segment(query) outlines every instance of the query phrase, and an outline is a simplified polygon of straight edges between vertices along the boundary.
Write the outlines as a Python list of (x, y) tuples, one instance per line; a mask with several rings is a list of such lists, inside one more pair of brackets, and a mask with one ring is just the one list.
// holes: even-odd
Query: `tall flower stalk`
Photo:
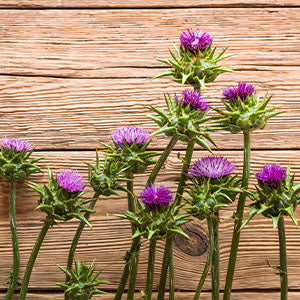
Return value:
[[(239, 82), (237, 87), (228, 87), (224, 89), (222, 102), (227, 110), (223, 110), (215, 108), (215, 109), (220, 115), (220, 117), (216, 117), (216, 122), (220, 127), (233, 133), (237, 133), (242, 132), (244, 139), (244, 155), (243, 168), (242, 189), (247, 190), (249, 181), (250, 169), (250, 157), (251, 147), (250, 140), (251, 132), (255, 130), (262, 129), (266, 126), (268, 119), (283, 112), (281, 111), (276, 111), (280, 106), (267, 107), (267, 106), (272, 97), (266, 95), (262, 98), (256, 94), (256, 90), (255, 87), (244, 82)], [(226, 300), (230, 300), (238, 249), (240, 238), (240, 234), (246, 198), (246, 192), (240, 194), (234, 218), (234, 226), (230, 253), (223, 299)]]
[(49, 169), (49, 185), (42, 187), (35, 183), (31, 182), (29, 186), (39, 193), (40, 197), (39, 202), (38, 209), (47, 214), (47, 216), (44, 221), (44, 224), (38, 237), (27, 264), (21, 289), (19, 300), (25, 300), (32, 271), (35, 262), (39, 251), (47, 232), (49, 228), (56, 224), (56, 220), (65, 221), (75, 218), (86, 222), (90, 226), (88, 221), (82, 213), (91, 212), (91, 210), (82, 206), (91, 200), (80, 200), (79, 198), (85, 193), (84, 190), (85, 183), (80, 175), (74, 170), (69, 169), (62, 171), (54, 177)]
[(14, 293), (18, 280), (20, 260), (18, 240), (16, 218), (16, 183), (25, 181), (30, 175), (41, 170), (35, 163), (42, 159), (42, 157), (31, 159), (29, 158), (33, 152), (33, 144), (23, 140), (17, 139), (10, 139), (6, 137), (2, 137), (1, 141), (0, 164), (0, 178), (8, 182), (10, 186), (9, 199), (9, 209), (10, 225), (13, 253), (13, 266), (11, 275), (9, 277), (9, 286), (4, 300), (10, 300)]
[(201, 220), (206, 219), (210, 236), (210, 243), (207, 261), (205, 266), (196, 291), (194, 299), (198, 299), (211, 263), (212, 285), (212, 300), (219, 300), (219, 241), (218, 237), (219, 225), (219, 209), (229, 205), (234, 201), (237, 194), (241, 192), (241, 189), (239, 188), (240, 180), (231, 175), (235, 170), (235, 166), (226, 159), (222, 157), (209, 156), (198, 160), (192, 164), (188, 171), (188, 175), (193, 184), (187, 186), (187, 192), (190, 197), (183, 197), (188, 205), (186, 209), (190, 215), (195, 217)]
[(264, 165), (256, 175), (258, 182), (258, 187), (256, 188), (256, 192), (253, 192), (249, 195), (254, 202), (250, 205), (251, 209), (249, 214), (242, 226), (243, 227), (256, 215), (261, 214), (266, 217), (272, 219), (274, 229), (278, 228), (279, 248), (280, 266), (275, 268), (279, 270), (281, 287), (281, 300), (286, 300), (288, 297), (288, 279), (286, 253), (286, 241), (284, 223), (284, 216), (289, 216), (298, 227), (298, 222), (295, 217), (294, 212), (297, 206), (300, 202), (300, 184), (294, 184), (294, 176), (290, 177), (290, 170), (286, 170), (280, 166), (272, 164), (274, 165)]

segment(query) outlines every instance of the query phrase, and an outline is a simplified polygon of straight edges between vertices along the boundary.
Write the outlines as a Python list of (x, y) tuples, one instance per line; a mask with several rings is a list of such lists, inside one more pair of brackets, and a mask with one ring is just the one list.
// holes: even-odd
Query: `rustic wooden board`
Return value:
[(1, 42), (0, 53), (1, 64), (0, 74), (55, 76), (72, 77), (87, 77), (92, 78), (103, 76), (107, 68), (132, 67), (146, 67), (163, 66), (155, 60), (156, 57), (169, 57), (168, 48), (172, 47), (171, 42), (178, 42), (180, 31), (191, 26), (200, 27), (214, 36), (214, 43), (220, 48), (230, 46), (230, 52), (239, 54), (223, 63), (237, 68), (261, 65), (299, 66), (300, 60), (300, 8), (289, 9), (285, 8), (270, 8), (266, 9), (256, 8), (226, 8), (222, 9), (186, 9), (106, 10), (21, 10), (0, 10), (1, 25), (0, 38)]
[[(250, 300), (248, 299), (263, 300), (267, 299), (270, 300), (277, 300), (280, 296), (280, 292), (269, 292), (265, 291), (257, 292), (232, 292), (231, 297), (232, 300)], [(62, 293), (50, 293), (52, 294), (47, 293), (41, 294), (43, 293), (27, 293), (27, 300), (62, 300)], [(176, 296), (176, 300), (192, 300), (194, 297), (194, 293), (182, 292)], [(93, 299), (110, 300), (114, 299), (114, 293), (108, 293), (104, 295), (97, 295), (93, 297)], [(300, 292), (289, 292), (289, 300), (298, 300), (300, 296)], [(211, 300), (211, 294), (207, 292), (201, 293), (201, 300)], [(142, 298), (140, 294), (135, 294), (134, 299), (140, 300)], [(153, 293), (152, 299), (156, 299), (158, 293)], [(17, 300), (19, 296), (15, 295), (11, 300)], [(6, 294), (0, 294), (0, 296), (4, 296)], [(126, 299), (126, 295), (124, 295), (123, 299)], [(166, 297), (169, 295), (166, 293)]]
[[(231, 297), (232, 300), (250, 300), (248, 299), (263, 300), (267, 299), (270, 300), (277, 300), (280, 296), (280, 292), (266, 292), (262, 291), (260, 292), (232, 292)], [(50, 293), (52, 294), (46, 293), (43, 294), (39, 293), (27, 293), (27, 300), (62, 300), (62, 293)], [(194, 297), (194, 293), (182, 292), (176, 296), (176, 300), (192, 300)], [(104, 295), (97, 295), (93, 297), (93, 299), (110, 300), (114, 299), (114, 294), (108, 293)], [(300, 296), (300, 292), (289, 292), (289, 300), (298, 300)], [(207, 292), (201, 293), (201, 300), (211, 300), (211, 294)], [(140, 294), (136, 294), (133, 298), (139, 300), (142, 299)], [(153, 299), (156, 299), (158, 293), (153, 293)], [(19, 296), (15, 295), (11, 300), (17, 300)], [(4, 296), (6, 294), (0, 294), (0, 296)], [(123, 299), (126, 299), (126, 296), (124, 295)], [(169, 295), (166, 293), (166, 297)]]
[[(23, 137), (35, 143), (39, 149), (94, 149), (99, 146), (99, 141), (109, 142), (110, 130), (127, 125), (137, 125), (152, 131), (158, 128), (146, 115), (152, 113), (144, 107), (148, 105), (153, 105), (164, 109), (163, 92), (180, 93), (182, 89), (181, 85), (171, 84), (168, 79), (160, 80), (151, 80), (147, 78), (115, 79), (72, 79), (8, 76), (2, 76), (0, 87), (1, 96), (0, 129), (1, 136), (6, 135), (10, 137)], [(252, 147), (257, 149), (276, 148), (299, 148), (300, 136), (300, 104), (298, 99), (300, 92), (300, 68), (288, 67), (282, 70), (278, 67), (268, 67), (267, 70), (237, 72), (223, 76), (202, 92), (213, 106), (221, 107), (220, 100), (223, 88), (242, 79), (255, 85), (259, 93), (264, 94), (268, 92), (274, 96), (269, 105), (282, 105), (287, 112), (270, 120), (266, 128), (262, 131), (257, 131), (253, 134)], [(212, 134), (220, 149), (242, 149), (243, 140), (240, 134), (233, 135), (228, 132), (216, 132)], [(167, 145), (168, 140), (164, 135), (159, 135), (150, 146), (160, 150)], [(146, 74), (150, 77), (160, 72), (156, 69)], [(179, 143), (176, 148), (182, 148), (186, 146)]]
[[(122, 257), (130, 244), (130, 227), (128, 223), (113, 216), (114, 213), (118, 213), (126, 210), (126, 200), (119, 198), (100, 200), (96, 206), (96, 213), (92, 218), (93, 230), (85, 229), (77, 253), (80, 258), (86, 261), (91, 261), (95, 258), (98, 266), (103, 270), (101, 277), (111, 281), (103, 287), (114, 290), (121, 274), (122, 262)], [(266, 265), (267, 258), (274, 265), (278, 265), (278, 245), (276, 232), (272, 228), (271, 221), (263, 218), (256, 218), (242, 231), (240, 249), (236, 272), (235, 289), (279, 289), (279, 279), (275, 272)], [(35, 267), (30, 286), (34, 289), (56, 289), (52, 282), (63, 280), (63, 275), (54, 264), (65, 264), (69, 246), (78, 222), (73, 220), (50, 229), (40, 253)], [(41, 225), (40, 219), (44, 217), (37, 211), (31, 212), (36, 205), (37, 196), (26, 189), (22, 198), (18, 196), (17, 215), (21, 254), (21, 273), (23, 272), (30, 252)], [(176, 271), (176, 285), (179, 289), (188, 291), (196, 288), (197, 282), (206, 256), (190, 256), (175, 246), (174, 252)], [(7, 198), (4, 194), (8, 190), (3, 183), (1, 187), (0, 244), (0, 254), (2, 265), (2, 271), (0, 275), (1, 288), (6, 288), (3, 284), (11, 266), (11, 251), (7, 203)], [(256, 172), (266, 161), (279, 163), (285, 166), (290, 163), (294, 164), (293, 170), (296, 174), (296, 179), (300, 180), (300, 151), (254, 151), (252, 158), (252, 173)], [(290, 289), (300, 289), (299, 277), (300, 255), (298, 248), (300, 237), (298, 228), (288, 220), (286, 224)], [(56, 169), (78, 166), (80, 173), (85, 173), (81, 160), (91, 160), (94, 154), (91, 150), (80, 152), (41, 152), (49, 157), (44, 163)], [(221, 216), (220, 238), (221, 250), (221, 281), (223, 286), (226, 273), (226, 266), (230, 248), (233, 206), (222, 211)], [(164, 167), (162, 176), (158, 177), (158, 182), (162, 182), (174, 191), (176, 182), (180, 172), (180, 164), (174, 152)], [(140, 274), (138, 278), (138, 288), (142, 288), (145, 282), (147, 258), (147, 245), (145, 242), (142, 247)], [(242, 151), (221, 151), (218, 155), (223, 155), (231, 159), (235, 159), (240, 171)], [(143, 174), (137, 181), (137, 195), (144, 185), (146, 178)], [(159, 262), (162, 257), (163, 245), (159, 243), (157, 258)], [(194, 155), (195, 159), (207, 154), (198, 150)], [(156, 281), (160, 271), (159, 263), (155, 269)], [(36, 179), (41, 183), (46, 181), (45, 176)], [(205, 286), (206, 290), (210, 288), (209, 279)], [(295, 214), (300, 218), (300, 211)], [(203, 221), (200, 225), (205, 228)], [(255, 181), (252, 175), (251, 182)], [(47, 272), (47, 277), (43, 276)]]
[(11, 0), (7, 1), (3, 0), (0, 3), (0, 8), (87, 8), (91, 9), (92, 8), (155, 8), (182, 7), (259, 7), (266, 7), (299, 6), (299, 2), (296, 0), (258, 0), (254, 1), (250, 0), (245, 0), (241, 1), (237, 0), (217, 0), (212, 2), (203, 0), (191, 1), (192, 0), (185, 1), (173, 0), (175, 1), (163, 0), (160, 1), (156, 0), (151, 2), (147, 1), (129, 0), (125, 2), (120, 0), (107, 1), (81, 0), (83, 1), (75, 0), (55, 0), (50, 2), (46, 0)]

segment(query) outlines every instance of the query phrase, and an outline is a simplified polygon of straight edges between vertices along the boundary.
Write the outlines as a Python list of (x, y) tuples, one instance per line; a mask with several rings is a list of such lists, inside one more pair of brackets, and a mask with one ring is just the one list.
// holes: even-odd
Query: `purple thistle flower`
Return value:
[(133, 144), (134, 142), (137, 144), (143, 144), (147, 142), (151, 139), (148, 132), (143, 129), (139, 128), (135, 126), (126, 126), (113, 131), (112, 131), (111, 135), (114, 142), (114, 143), (118, 144), (120, 148), (123, 148), (124, 142), (125, 140), (127, 144)]
[(85, 185), (85, 183), (82, 176), (78, 174), (77, 170), (67, 169), (66, 169), (57, 174), (57, 182), (60, 187), (69, 192), (76, 192), (83, 191), (83, 189)]
[(185, 89), (182, 93), (182, 98), (178, 97), (176, 98), (177, 102), (182, 102), (185, 106), (189, 105), (192, 108), (196, 110), (200, 110), (203, 112), (207, 111), (209, 108), (209, 104), (205, 102), (208, 99), (205, 97), (201, 97), (200, 95), (200, 91), (196, 90), (192, 91), (194, 90)]
[(187, 28), (187, 32), (182, 32), (180, 36), (181, 45), (186, 51), (188, 50), (192, 52), (195, 52), (199, 50), (203, 52), (205, 50), (209, 47), (212, 42), (213, 39), (209, 34), (198, 29), (197, 29), (195, 33), (192, 28), (188, 29)]
[(277, 187), (283, 179), (285, 179), (287, 175), (286, 172), (286, 170), (280, 166), (275, 164), (271, 164), (273, 165), (264, 165), (259, 172), (256, 173), (256, 177), (257, 179), (275, 187)]
[(17, 152), (23, 152), (21, 151), (28, 152), (32, 150), (33, 150), (33, 144), (27, 141), (19, 139), (10, 139), (5, 136), (1, 138), (1, 144), (2, 148), (6, 148), (8, 151), (12, 149), (13, 150)]
[(204, 157), (200, 159), (193, 163), (191, 167), (188, 170), (188, 176), (193, 177), (201, 177), (203, 176), (209, 178), (219, 178), (230, 174), (236, 170), (235, 166), (229, 162), (226, 158), (222, 157), (214, 156), (207, 156), (209, 157)]
[(239, 97), (240, 99), (240, 100), (244, 102), (245, 101), (247, 96), (252, 96), (255, 92), (255, 87), (252, 85), (245, 82), (239, 82), (238, 85), (238, 87), (228, 87), (223, 90), (223, 99), (234, 103), (236, 102)]
[(160, 208), (172, 202), (172, 194), (170, 190), (164, 186), (162, 184), (158, 189), (152, 182), (151, 185), (145, 188), (143, 192), (140, 194), (140, 198), (143, 203), (145, 203), (146, 207), (151, 208), (159, 207)]

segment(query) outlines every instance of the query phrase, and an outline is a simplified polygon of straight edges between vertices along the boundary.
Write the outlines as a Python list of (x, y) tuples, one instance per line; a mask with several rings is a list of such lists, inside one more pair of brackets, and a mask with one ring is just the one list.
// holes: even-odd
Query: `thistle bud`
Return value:
[(83, 200), (79, 198), (85, 193), (84, 189), (85, 183), (80, 175), (74, 170), (68, 169), (70, 170), (64, 170), (55, 176), (54, 177), (49, 169), (49, 184), (43, 187), (30, 181), (29, 186), (39, 193), (40, 197), (38, 202), (39, 204), (36, 209), (38, 209), (47, 214), (48, 220), (52, 220), (52, 224), (56, 224), (55, 220), (60, 220), (65, 221), (76, 218), (85, 222), (89, 226), (91, 226), (87, 219), (84, 217), (83, 213), (88, 212), (92, 213), (93, 211), (83, 206), (85, 204), (91, 201), (90, 199)]
[(41, 168), (35, 164), (44, 157), (41, 157), (30, 159), (31, 154), (32, 154), (34, 149), (33, 144), (28, 142), (24, 140), (16, 139), (9, 139), (6, 137), (2, 137), (1, 141), (0, 164), (0, 178), (1, 178), (7, 181), (15, 180), (22, 181), (26, 180), (30, 175), (36, 172), (40, 172)]
[(75, 264), (75, 268), (70, 271), (58, 265), (59, 268), (68, 276), (69, 280), (65, 283), (57, 282), (56, 285), (60, 286), (64, 291), (68, 298), (74, 300), (86, 300), (91, 299), (94, 295), (101, 294), (105, 294), (105, 292), (100, 290), (96, 287), (100, 284), (107, 283), (107, 281), (99, 280), (98, 277), (100, 274), (100, 272), (94, 274), (95, 265), (92, 262), (89, 266), (83, 263), (78, 260)]
[(212, 48), (212, 38), (209, 34), (198, 29), (194, 32), (191, 28), (181, 34), (180, 39), (181, 43), (180, 48), (174, 45), (176, 53), (169, 51), (173, 59), (165, 60), (167, 59), (157, 59), (171, 67), (170, 70), (155, 77), (156, 78), (167, 76), (171, 76), (173, 81), (182, 84), (189, 84), (198, 89), (205, 86), (206, 83), (213, 82), (217, 77), (219, 75), (225, 72), (233, 72), (232, 69), (218, 65), (218, 62), (230, 56), (225, 54), (226, 49), (216, 56), (215, 55), (216, 48)]
[(225, 111), (215, 108), (215, 110), (222, 116), (216, 118), (216, 122), (224, 129), (229, 131), (232, 133), (237, 133), (241, 131), (251, 131), (259, 129), (263, 129), (266, 125), (268, 119), (279, 114), (283, 113), (283, 111), (274, 111), (282, 106), (278, 106), (266, 107), (271, 99), (271, 96), (266, 95), (262, 98), (255, 93), (255, 87), (244, 82), (239, 82), (237, 87), (228, 87), (224, 89), (222, 101), (226, 109)]
[(261, 214), (266, 217), (272, 218), (274, 228), (276, 228), (280, 216), (290, 216), (294, 223), (298, 226), (298, 222), (295, 217), (294, 212), (300, 201), (299, 191), (300, 193), (300, 184), (294, 184), (294, 176), (291, 177), (289, 168), (287, 171), (280, 166), (275, 164), (271, 165), (264, 165), (256, 175), (258, 182), (255, 193), (251, 193), (251, 199), (255, 202), (250, 205), (251, 209), (249, 215), (245, 221), (243, 227), (257, 214)]

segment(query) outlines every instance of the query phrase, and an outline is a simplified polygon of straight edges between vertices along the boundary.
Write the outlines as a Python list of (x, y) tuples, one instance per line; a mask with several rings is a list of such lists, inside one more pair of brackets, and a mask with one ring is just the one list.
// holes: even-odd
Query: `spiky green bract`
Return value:
[(231, 204), (235, 199), (237, 194), (243, 192), (243, 190), (239, 188), (241, 181), (237, 176), (228, 175), (217, 178), (210, 178), (204, 177), (190, 178), (193, 184), (187, 186), (186, 191), (190, 197), (183, 197), (188, 205), (185, 208), (189, 215), (196, 217), (201, 220), (205, 219), (215, 214), (220, 208), (225, 207)]
[(41, 167), (37, 166), (36, 163), (45, 157), (30, 158), (34, 150), (31, 150), (27, 152), (24, 151), (18, 152), (11, 148), (10, 150), (6, 149), (5, 147), (1, 147), (0, 158), (0, 178), (5, 180), (5, 181), (9, 182), (13, 180), (22, 181), (26, 180), (30, 175), (37, 172), (41, 172)]
[(155, 163), (155, 162), (152, 158), (160, 154), (154, 152), (146, 151), (147, 148), (151, 141), (151, 140), (145, 143), (136, 144), (135, 142), (128, 144), (125, 140), (122, 148), (116, 145), (113, 147), (104, 143), (100, 143), (106, 148), (102, 151), (106, 152), (108, 157), (115, 160), (127, 165), (126, 171), (135, 174), (144, 173), (147, 167)]
[(266, 125), (268, 119), (272, 117), (280, 114), (285, 111), (275, 111), (282, 106), (276, 106), (266, 107), (271, 99), (271, 96), (265, 95), (263, 98), (255, 94), (246, 97), (244, 101), (243, 101), (238, 97), (236, 101), (228, 101), (221, 99), (226, 109), (227, 110), (222, 110), (217, 108), (213, 108), (222, 116), (215, 119), (216, 123), (223, 129), (230, 131), (232, 133), (237, 133), (243, 131), (251, 131), (259, 129), (263, 129)]
[(38, 201), (38, 205), (36, 208), (47, 214), (47, 218), (53, 222), (53, 224), (56, 224), (55, 220), (67, 221), (73, 218), (76, 218), (85, 222), (88, 226), (92, 227), (91, 226), (87, 219), (84, 217), (83, 213), (88, 212), (93, 213), (93, 211), (83, 206), (91, 201), (91, 199), (80, 199), (81, 196), (86, 193), (85, 191), (73, 192), (69, 192), (58, 185), (56, 177), (55, 178), (49, 169), (49, 181), (48, 185), (41, 186), (35, 183), (31, 182), (28, 185), (33, 189), (40, 195), (40, 199)]
[(185, 106), (183, 104), (181, 101), (176, 101), (176, 95), (173, 100), (170, 95), (165, 95), (165, 100), (168, 110), (169, 111), (162, 110), (152, 106), (146, 107), (158, 115), (147, 115), (160, 126), (160, 129), (151, 134), (153, 135), (163, 133), (167, 136), (176, 136), (180, 140), (184, 142), (188, 142), (192, 141), (198, 144), (205, 149), (211, 152), (210, 146), (208, 145), (207, 140), (215, 146), (216, 146), (213, 140), (209, 134), (209, 132), (218, 129), (218, 127), (204, 126), (203, 124), (210, 119), (206, 117), (210, 110), (205, 111), (205, 112), (191, 108), (189, 105)]
[(181, 226), (186, 223), (190, 221), (187, 214), (180, 214), (179, 211), (183, 205), (175, 205), (175, 201), (172, 205), (166, 205), (162, 207), (149, 208), (142, 202), (136, 199), (136, 212), (129, 212), (129, 211), (125, 214), (117, 214), (118, 217), (129, 220), (136, 230), (131, 238), (135, 238), (141, 236), (149, 240), (153, 239), (160, 240), (164, 239), (169, 236), (175, 234), (179, 234), (184, 236), (188, 238), (188, 236), (182, 231)]
[(251, 209), (249, 214), (242, 226), (242, 228), (256, 215), (261, 214), (266, 217), (273, 219), (273, 226), (276, 230), (280, 216), (290, 216), (294, 223), (298, 226), (298, 222), (294, 214), (295, 209), (300, 202), (300, 183), (294, 185), (294, 176), (290, 176), (290, 170), (288, 167), (287, 172), (287, 177), (280, 182), (277, 186), (273, 186), (267, 183), (261, 182), (263, 181), (258, 181), (258, 185), (256, 188), (256, 192), (252, 192), (249, 197), (255, 202), (250, 205)]
[[(96, 158), (95, 165), (87, 163), (88, 167), (88, 179), (95, 193), (99, 195), (109, 196), (114, 195), (119, 195), (117, 191), (123, 191), (127, 192), (127, 189), (118, 183), (124, 181), (128, 181), (130, 180), (121, 175), (128, 169), (128, 165), (112, 157), (105, 157), (103, 161), (99, 159), (98, 152), (96, 150)], [(101, 167), (101, 161), (104, 163)]]
[(210, 45), (206, 50), (202, 51), (191, 52), (182, 48), (178, 48), (174, 43), (175, 52), (169, 50), (172, 57), (172, 59), (159, 59), (157, 60), (166, 64), (172, 68), (154, 78), (158, 78), (167, 76), (171, 76), (173, 81), (182, 84), (188, 84), (193, 86), (194, 88), (199, 89), (207, 83), (213, 82), (217, 77), (219, 75), (226, 72), (233, 72), (233, 70), (229, 68), (218, 65), (219, 61), (231, 56), (233, 55), (225, 55), (227, 48), (223, 50), (217, 55), (215, 56), (216, 47), (214, 48)]
[(75, 268), (69, 271), (66, 269), (58, 265), (59, 268), (67, 275), (69, 279), (66, 283), (64, 282), (56, 282), (55, 284), (59, 286), (63, 289), (65, 294), (70, 298), (68, 299), (77, 300), (86, 300), (90, 299), (95, 295), (100, 294), (104, 294), (105, 292), (100, 290), (95, 287), (100, 284), (107, 283), (107, 281), (99, 280), (98, 277), (101, 272), (94, 274), (95, 266), (93, 262), (89, 265), (82, 263), (78, 260), (75, 264)]

